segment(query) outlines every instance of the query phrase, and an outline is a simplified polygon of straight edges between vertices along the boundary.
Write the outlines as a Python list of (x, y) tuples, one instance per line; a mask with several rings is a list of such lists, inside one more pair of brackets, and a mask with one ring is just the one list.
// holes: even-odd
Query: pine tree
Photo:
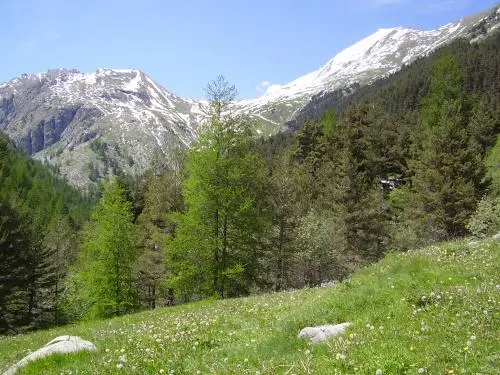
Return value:
[(484, 190), (485, 169), (481, 154), (481, 147), (469, 124), (470, 105), (463, 94), (461, 72), (452, 56), (444, 55), (436, 61), (429, 93), (424, 99), (421, 111), (423, 120), (422, 132), (415, 143), (413, 157), (410, 164), (413, 175), (407, 209), (417, 221), (421, 237), (436, 241), (466, 234), (466, 224)]
[(373, 128), (377, 126), (377, 112), (373, 105), (365, 103), (349, 107), (339, 124), (340, 149), (336, 153), (336, 160), (324, 166), (331, 166), (325, 171), (325, 176), (331, 175), (329, 184), (323, 198), (324, 204), (336, 217), (339, 237), (338, 242), (343, 249), (346, 264), (357, 262), (356, 258), (372, 261), (377, 259), (383, 254), (388, 238), (386, 227), (387, 216), (380, 183), (380, 177), (381, 169), (376, 167), (378, 159), (372, 151), (372, 142), (369, 136), (374, 134)]
[(173, 235), (175, 230), (175, 225), (171, 218), (172, 213), (183, 211), (182, 195), (182, 177), (174, 170), (166, 170), (162, 172), (156, 171), (150, 171), (146, 183), (146, 187), (144, 195), (144, 207), (137, 221), (142, 241), (142, 248), (135, 266), (135, 272), (141, 300), (146, 303), (149, 308), (155, 308), (160, 300), (166, 301), (169, 296), (166, 289), (167, 275), (167, 266), (163, 249), (168, 236)]
[(309, 193), (306, 187), (307, 178), (305, 170), (301, 166), (293, 164), (290, 152), (286, 151), (279, 156), (269, 178), (269, 189), (266, 194), (270, 202), (272, 226), (270, 232), (268, 250), (264, 260), (266, 272), (269, 276), (269, 280), (276, 291), (292, 286), (292, 276), (294, 265), (294, 258), (297, 252), (295, 240), (295, 232), (304, 211), (304, 206), (308, 200)]
[(12, 205), (7, 202), (0, 201), (0, 334), (17, 332), (24, 325), (29, 324), (26, 318), (26, 296), (27, 270), (26, 263), (30, 249), (30, 242), (29, 229), (19, 213)]

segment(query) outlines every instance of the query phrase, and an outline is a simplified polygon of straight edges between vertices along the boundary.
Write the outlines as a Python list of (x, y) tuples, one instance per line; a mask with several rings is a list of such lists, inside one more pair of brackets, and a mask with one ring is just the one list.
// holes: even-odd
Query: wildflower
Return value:
[(424, 368), (419, 368), (418, 371), (419, 374), (422, 374), (426, 372), (426, 369)]
[(375, 375), (382, 375), (383, 373), (381, 369), (377, 369)]
[(477, 339), (477, 338), (475, 335), (471, 336), (470, 340), (471, 339), (473, 341)]
[(123, 366), (123, 364), (121, 363), (117, 364), (116, 367), (117, 369), (121, 369)]

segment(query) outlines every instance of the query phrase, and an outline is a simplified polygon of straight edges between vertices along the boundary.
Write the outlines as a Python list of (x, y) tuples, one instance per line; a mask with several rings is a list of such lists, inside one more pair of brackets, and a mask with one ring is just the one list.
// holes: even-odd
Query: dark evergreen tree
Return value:
[(30, 251), (30, 236), (29, 229), (25, 221), (19, 213), (10, 203), (0, 201), (0, 334), (10, 333), (14, 333), (23, 328), (29, 322), (26, 318), (26, 305), (27, 261)]
[(297, 247), (295, 242), (296, 236), (295, 232), (301, 217), (306, 211), (304, 205), (309, 205), (308, 198), (310, 194), (307, 184), (307, 176), (304, 168), (294, 164), (289, 152), (283, 152), (276, 161), (269, 178), (269, 188), (266, 193), (271, 211), (271, 224), (268, 242), (268, 249), (262, 262), (272, 288), (277, 291), (294, 285), (293, 276), (297, 252)]
[(135, 272), (141, 300), (148, 308), (155, 308), (159, 302), (164, 304), (170, 296), (166, 287), (168, 270), (163, 250), (168, 237), (174, 235), (175, 229), (175, 222), (171, 219), (172, 213), (181, 212), (183, 208), (182, 193), (182, 178), (181, 171), (170, 169), (159, 172), (151, 170), (148, 174), (144, 196), (144, 207), (137, 221), (139, 233), (141, 237), (142, 247), (135, 265)]
[(418, 222), (420, 236), (434, 241), (464, 235), (468, 218), (473, 212), (477, 202), (484, 192), (485, 167), (481, 155), (481, 147), (470, 126), (470, 105), (463, 94), (461, 72), (453, 57), (449, 55), (436, 60), (429, 93), (423, 101), (422, 110), (423, 127), (422, 131), (416, 140), (414, 152), (410, 166), (413, 174), (407, 208)]
[(382, 255), (387, 243), (388, 237), (386, 227), (387, 215), (380, 182), (380, 168), (375, 167), (380, 159), (373, 156), (371, 135), (373, 135), (373, 129), (377, 124), (377, 111), (373, 105), (366, 103), (353, 106), (348, 109), (339, 123), (339, 133), (341, 149), (337, 153), (337, 159), (334, 163), (331, 174), (331, 182), (325, 195), (330, 202), (329, 208), (334, 214), (338, 221), (337, 225), (340, 231), (341, 242), (346, 257), (359, 258), (371, 261), (378, 259)]

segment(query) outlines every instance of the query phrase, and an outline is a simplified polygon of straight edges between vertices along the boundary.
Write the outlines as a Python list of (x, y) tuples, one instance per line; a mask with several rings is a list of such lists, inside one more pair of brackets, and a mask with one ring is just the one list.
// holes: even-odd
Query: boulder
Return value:
[(324, 341), (331, 337), (334, 337), (343, 334), (345, 330), (353, 323), (347, 322), (343, 323), (334, 325), (325, 325), (313, 327), (306, 327), (301, 330), (298, 336), (300, 338), (305, 338), (311, 343), (316, 343)]
[(96, 351), (97, 349), (95, 345), (88, 341), (82, 339), (76, 336), (59, 336), (48, 343), (43, 347), (25, 357), (7, 370), (3, 375), (10, 375), (15, 374), (17, 370), (27, 365), (31, 361), (47, 357), (53, 354), (58, 353), (64, 354), (65, 353), (71, 353), (85, 350), (90, 351)]

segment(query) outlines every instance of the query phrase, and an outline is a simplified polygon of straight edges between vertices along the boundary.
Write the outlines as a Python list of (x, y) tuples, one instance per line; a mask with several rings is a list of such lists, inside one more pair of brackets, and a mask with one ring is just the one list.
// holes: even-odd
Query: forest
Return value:
[(481, 237), (500, 231), (500, 157), (499, 132), (500, 36), (499, 32), (486, 40), (475, 44), (459, 40), (368, 87), (354, 88), (350, 95), (331, 93), (313, 99), (296, 120), (294, 132), (283, 132), (269, 138), (257, 138), (251, 120), (231, 114), (230, 106), (237, 89), (220, 76), (206, 86), (209, 119), (199, 130), (199, 140), (188, 150), (174, 150), (167, 160), (160, 160), (141, 176), (112, 178), (103, 182), (101, 191), (80, 191), (58, 178), (50, 168), (25, 156), (4, 136), (0, 136), (0, 334), (12, 334), (85, 319), (101, 318), (206, 298), (228, 298), (345, 280), (351, 273), (382, 258), (387, 252), (403, 252), (416, 247), (470, 235)]

